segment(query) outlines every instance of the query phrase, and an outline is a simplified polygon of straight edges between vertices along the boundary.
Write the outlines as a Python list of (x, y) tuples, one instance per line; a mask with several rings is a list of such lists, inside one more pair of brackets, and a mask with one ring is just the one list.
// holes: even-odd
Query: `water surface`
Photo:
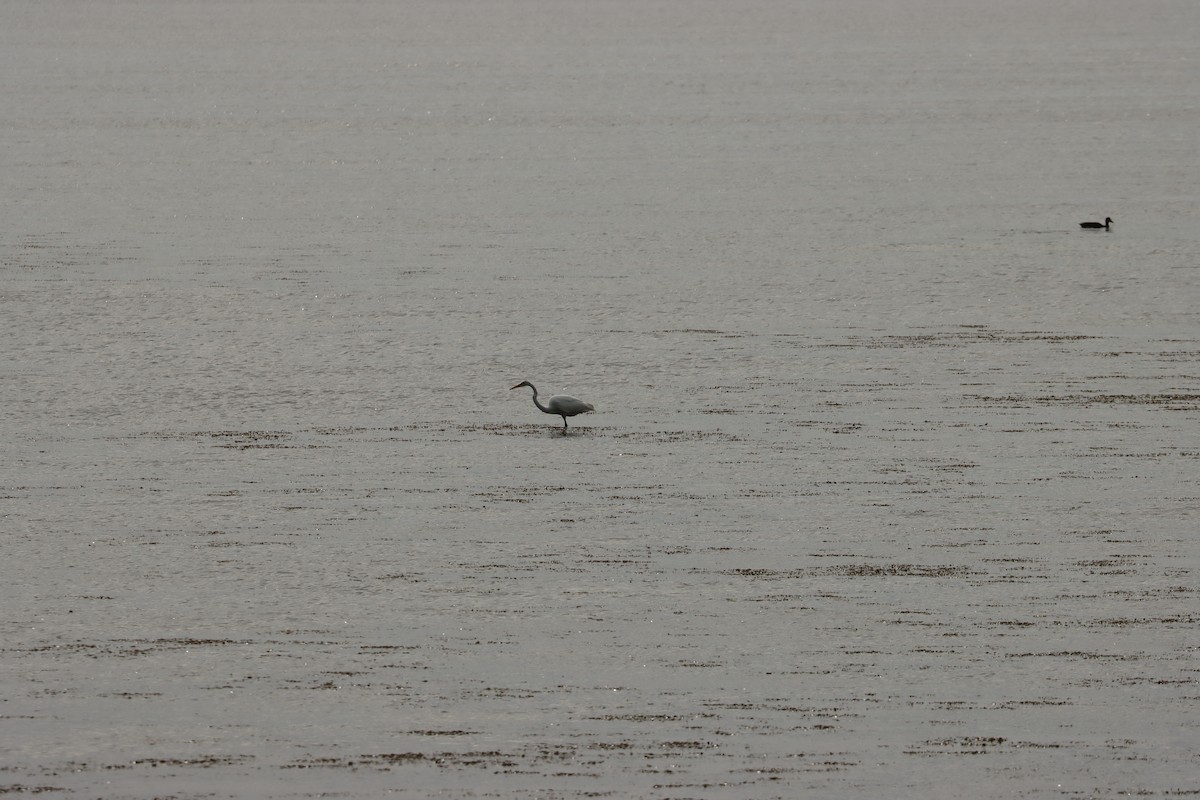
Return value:
[[(2, 791), (70, 797), (1001, 797), (1183, 796), (1195, 792), (1199, 385), (1196, 91), (1200, 14), (1191, 3), (708, 2), (215, 3), (53, 1), (0, 7), (5, 94), (0, 403), (3, 640)], [(595, 404), (566, 434), (511, 385), (525, 379)], [(1111, 215), (1112, 232), (1078, 229)]]

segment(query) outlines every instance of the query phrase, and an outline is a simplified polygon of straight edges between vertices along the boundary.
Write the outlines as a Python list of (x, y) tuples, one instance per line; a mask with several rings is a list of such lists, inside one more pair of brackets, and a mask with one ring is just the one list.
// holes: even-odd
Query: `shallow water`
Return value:
[[(1200, 13), (1192, 4), (708, 3), (48, 3), (0, 6), (6, 145), (0, 326), (9, 356), (0, 375), (0, 521), (4, 536), (0, 791), (78, 797), (988, 797), (1186, 796), (1197, 792), (1196, 531), (1200, 364), (1195, 87)], [(509, 387), (524, 379), (596, 405), (567, 431)], [(1112, 232), (1079, 230), (1080, 220), (1115, 218)]]

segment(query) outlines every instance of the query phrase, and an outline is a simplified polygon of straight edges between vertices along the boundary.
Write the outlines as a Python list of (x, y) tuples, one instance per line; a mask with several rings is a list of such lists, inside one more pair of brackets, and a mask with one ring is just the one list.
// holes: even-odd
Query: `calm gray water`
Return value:
[[(0, 4), (3, 154), (0, 406), (0, 793), (54, 797), (1033, 798), (1181, 797), (1200, 792), (1197, 515), (1200, 448), (1200, 7), (1193, 2), (686, 1), (231, 2), (51, 0)], [(511, 385), (525, 379), (596, 405), (566, 433)], [(1112, 231), (1086, 232), (1077, 223), (1109, 217)]]

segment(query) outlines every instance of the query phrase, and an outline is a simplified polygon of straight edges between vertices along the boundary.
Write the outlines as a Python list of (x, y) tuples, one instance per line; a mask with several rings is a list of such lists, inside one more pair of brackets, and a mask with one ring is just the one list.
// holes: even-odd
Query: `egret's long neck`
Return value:
[(546, 407), (541, 404), (538, 399), (538, 393), (536, 388), (530, 383), (530, 387), (533, 393), (533, 401), (538, 409), (545, 413), (553, 413)]

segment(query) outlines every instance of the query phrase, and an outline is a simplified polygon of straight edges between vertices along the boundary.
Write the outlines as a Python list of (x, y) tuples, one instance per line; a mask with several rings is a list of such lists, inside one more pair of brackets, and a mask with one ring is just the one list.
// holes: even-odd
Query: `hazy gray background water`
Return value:
[[(365, 2), (48, 2), (0, 5), (3, 155), (0, 407), (1, 791), (82, 797), (803, 797), (1183, 797), (1198, 791), (1196, 529), (1200, 351), (1198, 327), (1200, 7), (1191, 2)], [(523, 379), (594, 403), (566, 437), (512, 385)], [(1115, 230), (1084, 233), (1076, 223), (1109, 215)]]

